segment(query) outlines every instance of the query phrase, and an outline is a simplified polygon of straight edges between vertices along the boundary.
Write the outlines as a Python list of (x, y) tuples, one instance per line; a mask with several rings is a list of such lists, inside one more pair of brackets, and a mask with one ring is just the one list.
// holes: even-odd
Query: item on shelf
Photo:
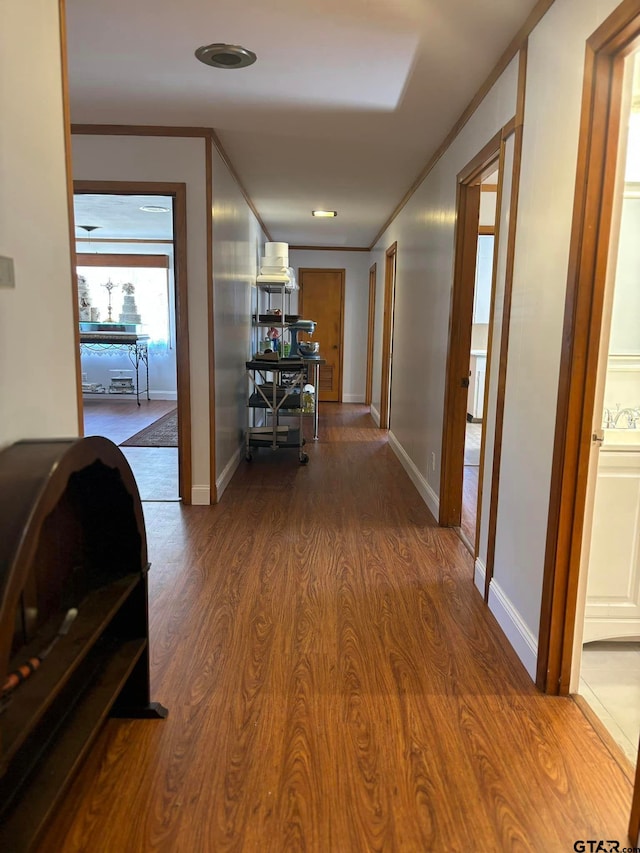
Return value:
[(82, 393), (98, 393), (103, 394), (107, 392), (103, 384), (99, 383), (82, 381)]
[(87, 282), (85, 276), (78, 275), (78, 292), (79, 314), (79, 321), (90, 321), (92, 318), (92, 310), (98, 310), (91, 308), (91, 299)]
[(121, 286), (124, 293), (123, 304), (123, 309), (119, 316), (120, 323), (141, 324), (141, 315), (137, 312), (137, 308), (134, 295), (135, 291), (135, 286), (131, 283), (126, 283)]
[(118, 286), (109, 279), (107, 283), (100, 285), (107, 290), (108, 294), (108, 311), (107, 322), (113, 322), (112, 313), (112, 291)]
[(115, 377), (110, 380), (109, 393), (114, 394), (135, 394), (135, 389), (133, 379), (132, 377), (123, 377), (121, 378)]

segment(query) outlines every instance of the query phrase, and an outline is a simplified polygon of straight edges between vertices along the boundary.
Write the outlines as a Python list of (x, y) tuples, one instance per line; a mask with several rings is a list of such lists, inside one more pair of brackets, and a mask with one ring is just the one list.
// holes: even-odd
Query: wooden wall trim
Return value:
[(76, 388), (77, 427), (79, 436), (84, 436), (84, 412), (82, 392), (82, 376), (79, 331), (79, 311), (75, 251), (75, 229), (71, 131), (68, 67), (66, 12), (66, 0), (58, 0), (62, 96), (66, 186), (70, 260), (73, 329)]
[(500, 144), (503, 134), (502, 128), (493, 136), (462, 170), (458, 173), (457, 177), (458, 183), (465, 184), (469, 183), (476, 178), (480, 178), (481, 172), (486, 169), (488, 163), (495, 159), (497, 153), (500, 149)]
[[(169, 182), (89, 181), (73, 181), (73, 193), (155, 195), (173, 196), (173, 240), (175, 248), (174, 266), (176, 313), (176, 367), (178, 394), (178, 420), (179, 442), (178, 452), (179, 466), (179, 494), (184, 504), (190, 504), (192, 483), (190, 380), (188, 312), (186, 187), (184, 183)], [(101, 265), (107, 265), (110, 258), (119, 257), (108, 254), (95, 255), (87, 254), (88, 259), (98, 258)], [(151, 256), (143, 255), (144, 260)]]
[[(480, 184), (476, 182), (463, 183), (459, 181), (457, 185), (456, 211), (457, 217), (455, 236), (453, 286), (451, 290), (443, 420), (439, 515), (438, 521), (441, 526), (460, 526), (463, 488), (462, 477), (463, 458), (458, 451), (460, 446), (464, 447), (464, 432), (466, 428), (466, 408), (461, 412), (460, 397), (468, 392), (462, 387), (462, 379), (468, 376), (470, 347), (477, 246), (477, 230), (480, 205)], [(469, 239), (469, 235), (473, 235), (475, 240)]]
[(587, 41), (572, 226), (565, 306), (543, 583), (536, 684), (547, 693), (567, 693), (569, 686), (589, 463), (590, 436), (594, 410), (596, 368), (601, 330), (605, 275), (614, 192), (615, 167), (620, 121), (622, 58), (631, 48), (632, 39), (640, 40), (640, 2), (629, 0), (620, 5)]
[(211, 133), (211, 129), (202, 127), (166, 126), (144, 125), (88, 124), (79, 124), (75, 123), (71, 125), (72, 135), (97, 135), (120, 136), (144, 136), (167, 137), (208, 137)]
[(101, 244), (146, 244), (167, 245), (171, 245), (172, 239), (134, 238), (107, 238), (85, 237), (75, 237), (75, 243)]
[(375, 320), (377, 273), (377, 266), (375, 262), (369, 269), (369, 286), (368, 319), (367, 348), (367, 360), (365, 390), (365, 405), (371, 405), (372, 399), (373, 370), (374, 350)]
[(215, 372), (215, 333), (214, 288), (213, 240), (213, 159), (212, 145), (210, 140), (206, 140), (206, 158), (205, 162), (206, 180), (206, 240), (207, 262), (207, 307), (208, 337), (209, 417), (209, 432), (210, 504), (217, 504), (216, 431), (216, 404), (215, 393), (216, 389)]
[(122, 267), (124, 266), (134, 268), (138, 267), (143, 268), (169, 268), (169, 255), (146, 255), (119, 253), (77, 253), (76, 257), (78, 266), (102, 267)]
[(390, 401), (391, 382), (393, 334), (393, 323), (395, 300), (395, 290), (397, 263), (397, 242), (395, 242), (385, 251), (385, 261), (384, 280), (385, 284), (383, 318), (382, 357), (380, 416), (380, 428), (389, 430), (390, 422)]
[[(506, 386), (515, 255), (515, 248), (523, 138), (523, 120), (526, 91), (526, 71), (528, 55), (528, 45), (525, 41), (520, 51), (519, 57), (518, 90), (517, 98), (518, 110), (516, 117), (512, 174), (509, 221), (507, 236), (505, 277), (498, 371), (491, 486), (488, 525), (488, 541), (485, 580), (485, 600), (488, 601), (490, 584), (494, 572), (500, 473), (504, 420)], [(505, 134), (503, 138), (503, 145), (507, 138)]]
[(273, 239), (269, 230), (263, 221), (246, 189), (237, 172), (226, 152), (216, 132), (211, 128), (210, 137), (212, 142), (221, 158), (225, 164), (237, 185), (242, 195), (258, 222), (268, 241)]
[(112, 194), (119, 195), (172, 195), (185, 186), (183, 183), (175, 182), (142, 181), (136, 182), (132, 181), (74, 180), (73, 185), (74, 193)]
[(307, 245), (289, 245), (289, 251), (312, 251), (353, 252), (370, 252), (370, 247), (356, 247), (334, 246), (325, 245), (321, 246)]
[(555, 0), (538, 0), (525, 22), (513, 39), (487, 78), (472, 99), (441, 144), (436, 150), (411, 186), (376, 235), (370, 245), (372, 250), (389, 227), (462, 130), (512, 60), (518, 53), (530, 34), (553, 4)]

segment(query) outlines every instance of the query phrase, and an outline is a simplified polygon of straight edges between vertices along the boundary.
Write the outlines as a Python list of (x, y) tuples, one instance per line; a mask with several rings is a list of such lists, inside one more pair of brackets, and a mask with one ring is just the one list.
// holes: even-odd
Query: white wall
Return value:
[(374, 406), (379, 407), (380, 337), (384, 291), (385, 250), (397, 240), (396, 302), (394, 320), (394, 339), (390, 423), (392, 444), (434, 515), (438, 515), (444, 393), (453, 264), (457, 174), (515, 113), (517, 81), (517, 59), (509, 66), (462, 131), (379, 241), (372, 254), (377, 264), (378, 278)]
[(366, 252), (296, 250), (290, 252), (290, 264), (295, 270), (299, 281), (299, 268), (316, 268), (345, 269), (344, 343), (342, 401), (346, 403), (364, 403), (365, 394), (367, 351), (368, 311), (370, 254)]
[(190, 346), (192, 449), (192, 502), (201, 504), (209, 502), (210, 486), (209, 455), (209, 378), (206, 231), (207, 206), (206, 196), (205, 140), (201, 138), (180, 138), (117, 136), (95, 136), (75, 135), (73, 139), (73, 179), (86, 180), (179, 182), (187, 184), (187, 261), (189, 342)]
[(242, 435), (246, 420), (246, 401), (247, 385), (245, 363), (250, 356), (252, 330), (251, 319), (259, 257), (263, 252), (265, 237), (256, 219), (223, 161), (214, 148), (213, 165), (213, 242), (214, 276), (216, 438), (216, 483), (219, 500), (242, 454)]
[(530, 640), (526, 666), (533, 676), (539, 624), (553, 448), (563, 319), (576, 172), (585, 49), (585, 41), (617, 4), (615, 0), (557, 0), (529, 38), (523, 148), (514, 273), (494, 575), (493, 587), (504, 600), (510, 602), (522, 620), (521, 633)]
[[(0, 251), (0, 255), (14, 258), (16, 289), (0, 289), (0, 446), (22, 438), (78, 436), (72, 289), (66, 183), (58, 4), (47, 0), (34, 0), (28, 3), (2, 2), (0, 32)], [(33, 56), (38, 56), (38, 67), (47, 73), (34, 73)]]

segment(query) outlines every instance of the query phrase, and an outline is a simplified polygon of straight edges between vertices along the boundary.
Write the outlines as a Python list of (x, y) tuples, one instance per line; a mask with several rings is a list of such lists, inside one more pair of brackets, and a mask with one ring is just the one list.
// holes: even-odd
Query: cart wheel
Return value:
[(251, 452), (248, 452), (245, 454), (245, 458), (247, 462), (251, 462), (253, 458), (253, 456)]
[(305, 453), (300, 453), (299, 458), (301, 464), (307, 464), (309, 460), (309, 456)]

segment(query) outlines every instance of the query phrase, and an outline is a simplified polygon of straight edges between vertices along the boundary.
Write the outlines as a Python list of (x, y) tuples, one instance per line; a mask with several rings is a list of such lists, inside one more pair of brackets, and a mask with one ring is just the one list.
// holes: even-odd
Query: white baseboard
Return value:
[(474, 568), (474, 584), (480, 592), (484, 599), (485, 590), (486, 572), (486, 568), (482, 561), (478, 558), (476, 558)]
[(216, 480), (216, 488), (217, 500), (219, 502), (232, 477), (239, 465), (245, 449), (244, 444), (243, 444), (230, 459), (220, 476)]
[[(116, 402), (129, 403), (133, 400), (135, 403), (136, 398), (135, 394), (84, 393), (82, 396), (84, 400), (91, 401), (101, 400), (111, 403)], [(150, 390), (149, 393), (151, 400), (160, 400), (177, 401), (177, 392), (157, 390)], [(141, 403), (146, 402), (146, 393), (141, 391), (140, 398)]]
[(404, 450), (392, 432), (390, 431), (388, 435), (389, 443), (391, 447), (396, 455), (437, 522), (439, 514), (439, 498)]
[(488, 606), (520, 659), (531, 678), (535, 683), (536, 677), (538, 648), (536, 639), (510, 600), (493, 578), (490, 584)]
[(380, 414), (373, 404), (371, 404), (370, 409), (370, 413), (372, 418), (377, 426), (380, 427)]
[(177, 401), (177, 391), (156, 390), (150, 389), (150, 396), (152, 400), (158, 400)]
[(191, 493), (191, 501), (192, 505), (210, 505), (210, 486), (192, 486)]
[(343, 394), (343, 403), (365, 403), (365, 394)]

